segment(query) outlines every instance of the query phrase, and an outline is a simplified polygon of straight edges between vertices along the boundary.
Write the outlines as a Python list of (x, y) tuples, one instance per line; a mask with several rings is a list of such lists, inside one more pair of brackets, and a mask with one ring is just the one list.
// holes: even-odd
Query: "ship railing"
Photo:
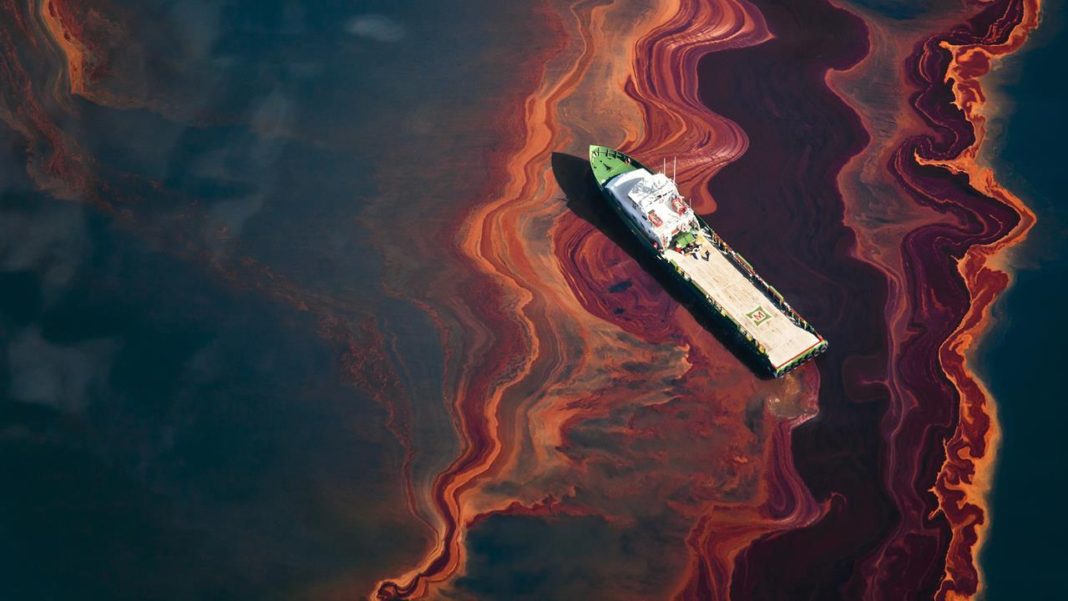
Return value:
[(792, 371), (810, 359), (823, 353), (827, 350), (829, 346), (826, 340), (821, 339), (820, 343), (809, 351), (794, 359), (784, 366), (773, 372), (778, 378)]
[(701, 229), (705, 232), (706, 236), (717, 250), (721, 251), (749, 280), (763, 290), (771, 302), (793, 323), (800, 328), (818, 336), (814, 328), (796, 312), (776, 289), (765, 281), (745, 259), (732, 248), (706, 224)]
[[(760, 276), (749, 262), (720, 238), (720, 243), (728, 259), (740, 259), (732, 261), (749, 280), (765, 291), (770, 300), (794, 325), (811, 334), (819, 335), (813, 327), (786, 301), (781, 292)], [(719, 236), (706, 226), (706, 230), (719, 239)]]

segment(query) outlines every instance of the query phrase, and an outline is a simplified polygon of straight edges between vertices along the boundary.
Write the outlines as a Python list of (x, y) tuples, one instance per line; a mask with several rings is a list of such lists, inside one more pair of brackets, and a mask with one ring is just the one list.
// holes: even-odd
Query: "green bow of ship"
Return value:
[(611, 179), (621, 174), (645, 167), (629, 156), (608, 147), (592, 145), (589, 148), (589, 159), (593, 174), (599, 186), (603, 186)]

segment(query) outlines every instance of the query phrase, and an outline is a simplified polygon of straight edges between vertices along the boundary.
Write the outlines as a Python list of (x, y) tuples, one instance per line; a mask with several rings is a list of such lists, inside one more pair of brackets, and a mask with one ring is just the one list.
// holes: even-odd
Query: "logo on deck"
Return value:
[(756, 326), (770, 319), (771, 315), (760, 306), (757, 306), (755, 309), (745, 314), (754, 322)]

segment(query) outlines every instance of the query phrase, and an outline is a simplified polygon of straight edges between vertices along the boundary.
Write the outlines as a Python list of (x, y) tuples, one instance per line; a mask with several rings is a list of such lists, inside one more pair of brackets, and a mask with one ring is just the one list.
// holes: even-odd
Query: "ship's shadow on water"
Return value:
[[(566, 205), (573, 213), (596, 228), (622, 249), (674, 299), (688, 310), (699, 324), (711, 333), (742, 362), (760, 378), (769, 379), (773, 377), (768, 368), (755, 354), (728, 319), (706, 308), (694, 291), (687, 286), (646, 248), (640, 244), (602, 196), (593, 177), (590, 163), (586, 160), (569, 154), (554, 152), (551, 159), (553, 174), (566, 198)], [(604, 293), (609, 294), (610, 290), (605, 288)]]

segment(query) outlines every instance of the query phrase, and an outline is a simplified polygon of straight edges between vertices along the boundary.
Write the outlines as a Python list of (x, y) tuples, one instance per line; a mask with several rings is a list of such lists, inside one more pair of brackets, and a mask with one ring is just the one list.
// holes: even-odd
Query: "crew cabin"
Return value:
[(679, 245), (680, 239), (699, 227), (692, 209), (679, 192), (674, 182), (664, 173), (650, 173), (647, 169), (640, 168), (620, 175), (611, 180), (606, 187), (650, 239), (660, 248), (669, 248)]

